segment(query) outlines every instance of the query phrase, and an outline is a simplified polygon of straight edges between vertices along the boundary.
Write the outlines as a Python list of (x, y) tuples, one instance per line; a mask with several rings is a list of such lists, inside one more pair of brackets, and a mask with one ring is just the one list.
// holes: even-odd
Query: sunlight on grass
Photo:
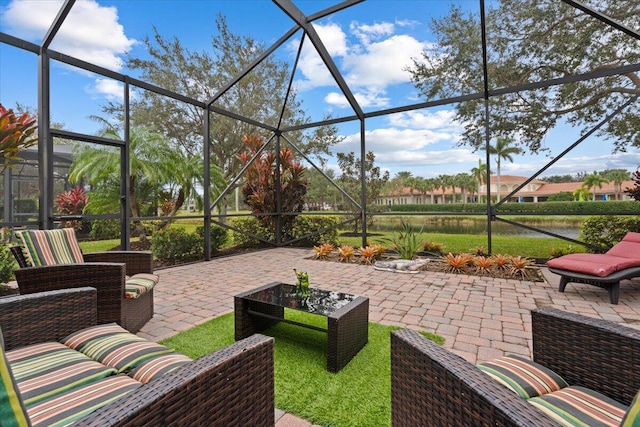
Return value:
[[(275, 395), (276, 407), (311, 422), (325, 426), (347, 427), (368, 426), (390, 426), (390, 331), (399, 328), (369, 322), (369, 342), (339, 373), (326, 372), (326, 353), (327, 341), (325, 333), (288, 324), (279, 324), (265, 331), (265, 335), (275, 336)], [(234, 342), (234, 318), (232, 312), (162, 341), (166, 345), (194, 358), (203, 355)], [(286, 309), (285, 317), (326, 328), (326, 318)], [(425, 335), (441, 343), (445, 340), (425, 331)]]

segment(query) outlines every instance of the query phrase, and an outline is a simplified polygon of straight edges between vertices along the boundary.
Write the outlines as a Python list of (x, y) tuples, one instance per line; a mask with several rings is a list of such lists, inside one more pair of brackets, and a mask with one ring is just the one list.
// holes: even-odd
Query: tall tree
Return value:
[[(486, 12), (486, 26), (488, 45), (487, 56), (489, 75), (489, 89), (503, 88), (587, 73), (593, 71), (604, 71), (640, 62), (640, 41), (560, 1), (544, 1), (498, 0)], [(567, 122), (576, 127), (587, 127), (597, 122), (640, 91), (640, 74), (630, 71), (607, 77), (556, 85), (492, 97), (489, 127), (493, 138), (504, 137), (514, 139), (534, 153), (542, 149), (544, 137), (558, 123)], [(483, 91), (482, 40), (479, 13), (466, 12), (459, 6), (453, 5), (447, 16), (433, 20), (430, 24), (438, 42), (429, 45), (420, 58), (415, 58), (409, 70), (418, 89), (429, 100)], [(615, 150), (623, 150), (630, 144), (640, 148), (639, 103), (634, 103), (607, 123), (599, 134), (612, 139)], [(466, 125), (460, 143), (479, 149), (483, 148), (485, 116), (483, 100), (458, 103), (456, 120)], [(630, 28), (637, 28), (637, 18), (640, 14), (640, 3), (636, 0), (601, 0), (596, 8), (599, 12)]]
[[(361, 160), (355, 156), (353, 151), (348, 153), (337, 153), (337, 159), (341, 174), (338, 180), (341, 183), (342, 187), (355, 201), (360, 202), (361, 186), (363, 181), (366, 187), (365, 200), (366, 205), (372, 204), (378, 198), (383, 187), (389, 180), (389, 171), (382, 172), (379, 166), (375, 166), (375, 154), (372, 152), (366, 152), (364, 165), (365, 175), (363, 178), (361, 171)], [(354, 223), (354, 232), (357, 233), (360, 225), (360, 218), (356, 216)], [(349, 202), (350, 210), (354, 212), (360, 212)]]
[(478, 159), (478, 166), (471, 169), (471, 174), (477, 183), (477, 195), (478, 193), (477, 203), (481, 203), (481, 189), (482, 185), (487, 183), (487, 165), (483, 163), (481, 159)]
[[(237, 35), (231, 32), (223, 15), (218, 15), (216, 21), (216, 32), (211, 41), (211, 50), (191, 51), (185, 48), (178, 38), (165, 38), (154, 28), (153, 35), (142, 40), (147, 52), (144, 56), (129, 58), (128, 67), (139, 72), (141, 79), (180, 94), (202, 101), (207, 102), (246, 68), (266, 47), (250, 37)], [(277, 59), (272, 54), (223, 94), (213, 105), (259, 122), (277, 126), (282, 112), (282, 123), (288, 126), (310, 122), (294, 90), (287, 95), (290, 79), (290, 65)], [(204, 121), (204, 112), (202, 108), (148, 91), (141, 91), (139, 98), (133, 105), (132, 116), (135, 124), (142, 124), (167, 137), (176, 147), (181, 147), (188, 155), (202, 156), (203, 147), (202, 129)], [(238, 156), (242, 148), (242, 135), (255, 134), (266, 138), (270, 135), (247, 123), (219, 114), (212, 114), (210, 147), (212, 155), (212, 161), (220, 167), (227, 182), (237, 176), (242, 166)], [(328, 155), (330, 146), (340, 141), (334, 126), (326, 126), (304, 133), (299, 131), (287, 133), (287, 137), (308, 155), (316, 155), (322, 164)], [(116, 104), (111, 104), (104, 108), (107, 113), (121, 113), (122, 107)]]
[(521, 148), (515, 146), (511, 140), (507, 138), (501, 137), (496, 140), (495, 146), (491, 145), (489, 147), (489, 153), (496, 157), (497, 174), (496, 178), (497, 184), (496, 200), (500, 201), (500, 193), (501, 161), (503, 159), (513, 163), (513, 154), (519, 154), (522, 152)]
[(622, 183), (627, 180), (630, 180), (630, 174), (628, 170), (622, 169), (615, 169), (607, 171), (603, 174), (605, 178), (614, 183), (614, 188), (615, 196), (616, 200), (621, 200), (622, 194)]
[(604, 183), (609, 183), (609, 180), (599, 174), (595, 172), (594, 173), (587, 175), (584, 180), (584, 184), (583, 184), (585, 188), (589, 189), (593, 188), (592, 199), (594, 202), (596, 199), (596, 188), (602, 188)]
[(445, 198), (446, 189), (451, 187), (454, 185), (453, 182), (453, 176), (444, 174), (442, 174), (437, 177), (442, 193), (442, 194), (443, 203), (446, 203), (446, 196)]

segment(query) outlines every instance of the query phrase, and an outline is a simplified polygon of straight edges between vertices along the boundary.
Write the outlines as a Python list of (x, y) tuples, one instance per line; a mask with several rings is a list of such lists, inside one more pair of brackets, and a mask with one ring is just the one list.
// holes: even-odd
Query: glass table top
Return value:
[(296, 288), (294, 285), (279, 283), (270, 287), (245, 296), (242, 299), (265, 303), (306, 312), (327, 316), (355, 300), (359, 296), (334, 291), (330, 291), (314, 288), (309, 288), (308, 294), (302, 294), (296, 293)]

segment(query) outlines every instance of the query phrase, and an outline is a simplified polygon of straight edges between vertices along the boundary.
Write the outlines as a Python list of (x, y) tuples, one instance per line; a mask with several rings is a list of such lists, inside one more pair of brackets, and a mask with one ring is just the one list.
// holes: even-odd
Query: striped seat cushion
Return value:
[(568, 386), (564, 379), (549, 369), (535, 362), (523, 357), (515, 355), (509, 355), (487, 362), (481, 363), (477, 365), (478, 368), (525, 399), (556, 391)]
[(134, 299), (147, 292), (148, 292), (155, 287), (159, 280), (159, 276), (153, 274), (143, 273), (139, 273), (127, 278), (125, 285), (125, 297), (127, 298)]
[(63, 344), (82, 353), (103, 364), (117, 369), (119, 373), (130, 371), (145, 361), (163, 354), (172, 353), (172, 349), (137, 336), (127, 331), (115, 323), (90, 327), (73, 333), (62, 340)]
[(59, 427), (68, 425), (119, 398), (133, 392), (143, 385), (125, 375), (116, 375), (91, 383), (31, 406), (27, 410), (33, 426)]
[(179, 353), (171, 353), (169, 354), (161, 355), (148, 360), (140, 364), (136, 368), (129, 372), (129, 376), (138, 381), (145, 384), (154, 379), (162, 376), (182, 366), (191, 362), (193, 360)]
[(97, 362), (85, 355), (56, 342), (51, 342), (32, 345), (7, 352), (7, 358), (10, 363), (19, 389), (23, 399), (24, 404), (28, 407), (36, 403), (60, 394), (64, 392), (98, 380), (117, 373), (116, 369), (105, 366)]
[(562, 426), (587, 426), (592, 427), (619, 426), (625, 414), (627, 407), (595, 391), (580, 386), (570, 386), (558, 391), (530, 399), (527, 401), (552, 418)]
[(31, 425), (16, 382), (4, 351), (4, 346), (0, 346), (0, 424), (4, 427), (27, 427)]
[(64, 264), (83, 263), (84, 259), (82, 253), (75, 236), (75, 231), (72, 227), (53, 230), (20, 230), (15, 233), (21, 242), (26, 261), (29, 265), (34, 267), (51, 265)]

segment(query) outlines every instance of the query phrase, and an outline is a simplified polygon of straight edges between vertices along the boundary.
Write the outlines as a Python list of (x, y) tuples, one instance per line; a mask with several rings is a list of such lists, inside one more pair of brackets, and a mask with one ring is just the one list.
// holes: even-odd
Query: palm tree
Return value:
[(508, 160), (509, 162), (513, 162), (513, 158), (512, 155), (522, 153), (522, 149), (516, 146), (512, 145), (513, 141), (507, 138), (499, 137), (496, 141), (496, 146), (489, 146), (489, 153), (496, 156), (497, 170), (497, 196), (496, 200), (499, 201), (500, 199), (500, 187), (501, 165), (501, 159)]
[(475, 190), (476, 181), (472, 175), (468, 173), (460, 173), (456, 175), (456, 181), (463, 194), (463, 198), (462, 202), (467, 204), (467, 196), (468, 192), (471, 192), (472, 196)]
[(445, 194), (446, 188), (454, 186), (453, 185), (453, 177), (450, 175), (438, 175), (439, 185), (442, 191), (443, 204), (444, 203), (446, 202), (445, 198)]
[(616, 200), (621, 200), (622, 190), (622, 183), (625, 181), (630, 179), (630, 175), (629, 171), (622, 169), (615, 169), (609, 171), (604, 175), (610, 182), (613, 181), (614, 183), (614, 191)]
[(587, 200), (591, 195), (589, 188), (584, 185), (580, 187), (573, 191), (574, 200), (581, 201)]
[(482, 185), (486, 183), (487, 177), (487, 165), (483, 163), (481, 159), (478, 159), (478, 166), (471, 169), (471, 174), (477, 183), (477, 195), (478, 193), (477, 203), (481, 203), (481, 189)]
[(593, 196), (592, 200), (595, 201), (596, 195), (596, 187), (601, 189), (604, 183), (609, 183), (609, 180), (605, 178), (599, 174), (595, 172), (584, 177), (584, 186), (589, 189), (593, 188)]

